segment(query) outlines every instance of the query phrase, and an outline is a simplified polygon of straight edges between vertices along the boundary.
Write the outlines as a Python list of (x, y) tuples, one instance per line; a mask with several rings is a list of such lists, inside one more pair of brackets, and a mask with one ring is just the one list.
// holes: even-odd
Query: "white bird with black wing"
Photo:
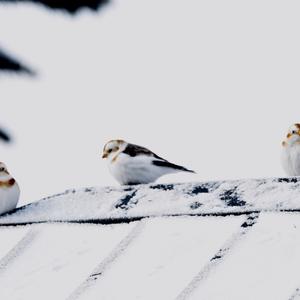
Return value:
[(146, 148), (129, 143), (123, 140), (111, 140), (104, 146), (102, 158), (107, 158), (109, 169), (114, 178), (122, 185), (145, 184), (156, 181), (160, 177), (167, 174), (179, 172), (181, 171), (195, 173), (195, 172), (182, 166), (171, 163), (155, 154)]
[(10, 211), (16, 208), (19, 199), (20, 191), (19, 187), (17, 183), (14, 178), (10, 175), (5, 164), (1, 162), (0, 163), (0, 215)]
[(282, 155), (281, 157), (282, 165), (284, 169), (288, 176), (300, 176), (300, 124), (293, 124), (289, 129), (286, 138), (282, 143)]

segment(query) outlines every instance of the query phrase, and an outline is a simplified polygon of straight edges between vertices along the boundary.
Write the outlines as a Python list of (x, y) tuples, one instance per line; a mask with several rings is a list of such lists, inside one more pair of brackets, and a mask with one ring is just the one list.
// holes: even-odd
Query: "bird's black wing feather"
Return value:
[(134, 157), (140, 155), (146, 155), (154, 157), (158, 159), (164, 160), (160, 157), (151, 151), (144, 147), (133, 144), (128, 144), (123, 152), (129, 155), (129, 156)]
[(166, 167), (182, 171), (188, 172), (195, 173), (195, 172), (186, 168), (182, 166), (177, 165), (169, 162), (165, 160), (154, 160), (152, 163), (157, 166), (164, 167)]

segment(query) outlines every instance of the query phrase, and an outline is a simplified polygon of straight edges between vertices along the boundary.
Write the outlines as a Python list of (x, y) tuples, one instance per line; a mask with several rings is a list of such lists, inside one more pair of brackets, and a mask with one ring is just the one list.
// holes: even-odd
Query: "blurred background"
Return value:
[(101, 158), (102, 147), (109, 139), (120, 138), (145, 146), (169, 160), (197, 171), (196, 175), (182, 173), (163, 177), (159, 182), (200, 181), (226, 179), (284, 176), (280, 161), (281, 143), (289, 126), (300, 119), (299, 112), (300, 86), (300, 39), (300, 3), (296, 1), (258, 0), (249, 1), (227, 0), (185, 0), (149, 0), (65, 1), (0, 1), (0, 155), (0, 160), (5, 162), (21, 187), (20, 205), (38, 200), (43, 197), (72, 188), (91, 186), (117, 185)]

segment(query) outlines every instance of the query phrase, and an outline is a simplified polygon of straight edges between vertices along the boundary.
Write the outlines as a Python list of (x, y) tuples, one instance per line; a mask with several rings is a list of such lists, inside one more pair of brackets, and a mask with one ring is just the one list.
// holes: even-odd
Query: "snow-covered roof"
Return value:
[(199, 183), (165, 184), (155, 184), (125, 187), (88, 188), (68, 191), (22, 207), (0, 218), (0, 239), (5, 242), (0, 243), (0, 299), (192, 299), (300, 299), (300, 284), (298, 266), (300, 262), (300, 178), (277, 178), (273, 179), (245, 180)]
[(246, 214), (263, 211), (281, 211), (300, 210), (300, 181), (296, 178), (277, 178), (275, 179), (260, 179), (195, 183), (161, 184), (151, 184), (147, 185), (88, 188), (68, 190), (60, 194), (52, 196), (19, 208), (14, 212), (0, 218), (0, 224), (15, 224), (63, 221), (101, 223), (121, 222), (150, 217), (194, 215), (213, 215)]

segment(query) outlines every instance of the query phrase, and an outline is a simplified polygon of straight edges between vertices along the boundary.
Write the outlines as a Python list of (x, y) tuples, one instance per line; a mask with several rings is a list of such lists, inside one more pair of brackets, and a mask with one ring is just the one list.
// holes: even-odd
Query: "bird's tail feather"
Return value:
[(188, 169), (182, 166), (171, 163), (167, 161), (161, 160), (154, 160), (152, 163), (157, 166), (170, 168), (181, 171), (193, 173), (197, 173), (195, 171), (191, 170)]

